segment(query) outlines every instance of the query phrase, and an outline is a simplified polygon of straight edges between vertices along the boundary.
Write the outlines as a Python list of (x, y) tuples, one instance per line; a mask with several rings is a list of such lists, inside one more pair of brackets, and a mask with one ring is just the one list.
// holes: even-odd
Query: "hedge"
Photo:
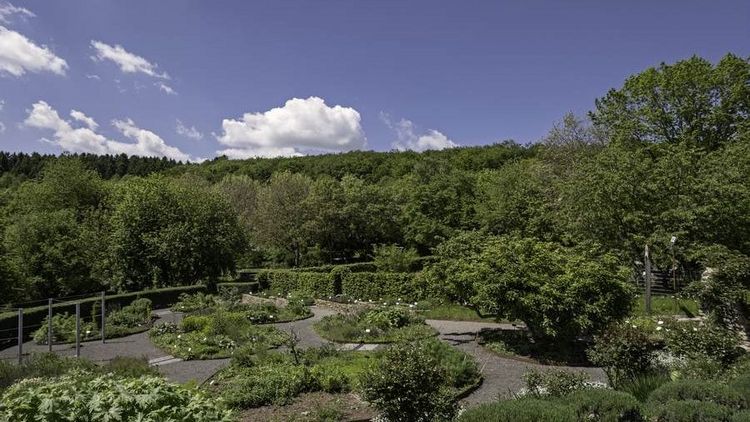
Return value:
[(216, 288), (218, 294), (221, 295), (229, 292), (233, 289), (236, 289), (237, 293), (242, 294), (254, 293), (260, 290), (260, 283), (256, 281), (254, 282), (227, 282), (217, 283)]
[[(207, 288), (202, 285), (191, 285), (148, 290), (104, 296), (108, 307), (115, 306), (123, 307), (140, 298), (147, 298), (151, 300), (154, 309), (167, 308), (178, 301), (179, 295), (183, 293), (193, 294), (199, 292), (207, 292)], [(35, 328), (31, 328), (42, 324), (48, 313), (47, 305), (24, 309), (24, 340), (32, 339)], [(94, 296), (80, 300), (53, 304), (53, 314), (64, 313), (75, 314), (75, 303), (81, 303), (81, 316), (90, 316), (92, 307), (99, 304), (101, 296)], [(10, 337), (7, 333), (13, 334), (17, 328), (17, 312), (0, 313), (0, 333), (6, 333), (1, 337)], [(15, 337), (11, 339), (0, 340), (0, 349), (14, 346), (18, 343)]]
[(312, 272), (300, 272), (289, 270), (265, 270), (257, 273), (257, 279), (260, 285), (261, 289), (269, 289), (274, 292), (280, 294), (287, 294), (294, 291), (313, 296), (320, 297), (326, 297), (335, 295), (332, 277), (328, 273)]
[(334, 269), (338, 268), (342, 269), (345, 268), (353, 272), (372, 272), (377, 271), (377, 268), (373, 262), (362, 262), (358, 263), (344, 264), (340, 264), (334, 265), (334, 264), (310, 267), (293, 268), (289, 270), (297, 272), (306, 272), (329, 273)]
[(352, 272), (341, 275), (341, 289), (343, 294), (359, 300), (376, 300), (382, 298), (400, 298), (404, 300), (413, 301), (419, 300), (425, 298), (425, 286), (422, 285), (422, 278), (416, 273), (392, 273), (378, 272), (356, 273)]

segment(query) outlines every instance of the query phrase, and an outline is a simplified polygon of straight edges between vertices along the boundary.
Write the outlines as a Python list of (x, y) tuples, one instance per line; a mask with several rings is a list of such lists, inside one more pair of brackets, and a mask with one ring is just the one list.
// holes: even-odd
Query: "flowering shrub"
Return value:
[(404, 309), (398, 308), (381, 308), (366, 310), (356, 314), (327, 316), (313, 326), (320, 335), (329, 340), (339, 342), (386, 343), (401, 340), (413, 340), (428, 337), (435, 334), (435, 330), (424, 323), (424, 319), (415, 315)]
[(603, 367), (609, 379), (610, 383), (616, 386), (641, 374), (648, 372), (654, 364), (658, 347), (657, 343), (651, 335), (661, 325), (657, 325), (652, 329), (644, 329), (628, 320), (622, 323), (613, 325), (603, 333), (595, 337), (595, 343), (587, 352), (589, 359), (596, 365)]
[(688, 358), (711, 357), (724, 364), (729, 364), (740, 355), (739, 344), (739, 337), (737, 333), (716, 324), (705, 322), (685, 321), (670, 323), (665, 332), (665, 339), (668, 350), (676, 356)]
[(171, 309), (177, 312), (185, 312), (187, 313), (212, 308), (217, 305), (218, 300), (215, 295), (205, 294), (202, 292), (198, 292), (193, 294), (184, 293), (180, 294), (178, 302), (173, 305)]

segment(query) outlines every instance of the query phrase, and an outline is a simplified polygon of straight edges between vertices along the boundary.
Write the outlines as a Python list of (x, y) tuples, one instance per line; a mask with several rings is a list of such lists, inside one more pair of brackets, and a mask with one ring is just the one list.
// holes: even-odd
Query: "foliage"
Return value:
[(420, 284), (422, 280), (419, 274), (411, 273), (361, 272), (352, 272), (343, 274), (341, 280), (342, 293), (355, 298), (361, 301), (368, 300), (378, 300), (389, 297), (394, 298), (400, 298), (407, 301), (416, 300), (425, 297), (424, 287)]
[[(62, 314), (54, 314), (52, 318), (52, 340), (53, 344), (58, 343), (68, 343), (75, 342), (76, 336), (76, 315)], [(80, 341), (87, 341), (97, 338), (99, 333), (94, 322), (89, 322), (81, 321), (80, 326)], [(34, 332), (34, 341), (38, 344), (47, 344), (48, 336), (48, 328), (49, 324), (46, 318), (41, 327)]]
[(432, 285), (448, 285), (448, 293), (491, 313), (513, 320), (522, 320), (535, 338), (557, 338), (570, 340), (582, 335), (597, 333), (613, 321), (617, 321), (627, 315), (632, 303), (631, 290), (627, 284), (628, 274), (612, 256), (591, 257), (580, 251), (529, 238), (499, 237), (478, 238), (474, 235), (467, 235), (450, 241), (435, 252), (444, 260), (434, 265), (427, 278)]
[(603, 367), (611, 384), (617, 386), (647, 372), (654, 367), (655, 353), (658, 347), (653, 338), (646, 332), (629, 321), (623, 323), (611, 325), (606, 331), (595, 337), (594, 345), (587, 352), (589, 358), (595, 365)]
[(399, 344), (389, 347), (377, 362), (362, 375), (361, 386), (363, 397), (380, 411), (383, 417), (393, 422), (404, 421), (414, 422), (423, 421), (436, 421), (451, 420), (456, 414), (457, 406), (447, 386), (447, 377), (437, 361), (424, 351), (419, 345), (409, 344)]
[(245, 313), (218, 309), (211, 313), (185, 317), (179, 326), (172, 324), (161, 324), (152, 328), (149, 333), (152, 340), (156, 345), (174, 356), (186, 359), (210, 359), (231, 357), (237, 347), (247, 344), (253, 344), (262, 347), (274, 347), (286, 342), (288, 335), (274, 327), (253, 325), (248, 319)]
[(73, 370), (84, 370), (93, 371), (97, 369), (97, 365), (88, 360), (68, 357), (62, 357), (56, 354), (50, 353), (44, 353), (40, 354), (34, 354), (20, 365), (3, 360), (0, 360), (0, 392), (4, 389), (12, 385), (19, 380), (29, 378), (49, 378), (59, 376)]
[(198, 391), (170, 384), (158, 377), (148, 376), (137, 378), (125, 378), (111, 374), (95, 375), (84, 372), (74, 372), (54, 379), (27, 379), (9, 388), (0, 399), (0, 418), (8, 420), (69, 421), (132, 420), (154, 421), (175, 420), (201, 422), (234, 420), (231, 412), (224, 410), (221, 401), (207, 397)]
[(749, 407), (748, 398), (744, 396), (739, 392), (722, 383), (714, 381), (696, 380), (679, 380), (674, 382), (666, 383), (651, 393), (649, 397), (649, 402), (653, 405), (657, 405), (667, 403), (670, 401), (677, 401), (696, 400), (704, 402), (709, 402), (728, 407), (731, 409), (745, 409)]
[(374, 249), (374, 257), (373, 261), (378, 271), (385, 272), (408, 272), (412, 268), (413, 264), (419, 256), (416, 250), (404, 248), (397, 245), (377, 245)]
[(661, 386), (671, 381), (670, 377), (664, 374), (651, 372), (635, 376), (617, 385), (617, 389), (630, 394), (641, 402), (645, 402), (653, 391), (657, 389)]
[(461, 415), (458, 419), (459, 422), (483, 422), (487, 421), (504, 422), (573, 422), (577, 420), (576, 416), (571, 407), (564, 404), (540, 399), (528, 398), (517, 400), (507, 400), (489, 404), (485, 404), (468, 410)]
[(575, 391), (582, 390), (588, 386), (589, 376), (581, 372), (574, 372), (563, 370), (547, 370), (543, 371), (535, 370), (531, 370), (524, 373), (523, 378), (526, 384), (526, 394), (536, 397), (561, 397), (569, 394)]
[(645, 421), (644, 413), (638, 400), (628, 393), (606, 389), (585, 389), (576, 391), (562, 399), (565, 402), (570, 404), (574, 411), (578, 420), (610, 422), (634, 422)]
[(257, 279), (260, 284), (261, 288), (266, 288), (278, 294), (287, 294), (294, 291), (317, 297), (326, 297), (334, 294), (333, 284), (329, 274), (314, 272), (301, 272), (286, 270), (265, 270), (257, 273)]
[(217, 299), (214, 295), (197, 292), (193, 294), (185, 293), (180, 294), (178, 302), (171, 307), (173, 311), (190, 313), (191, 312), (212, 308), (217, 305)]
[(331, 315), (325, 317), (314, 325), (315, 330), (323, 337), (332, 341), (350, 343), (386, 343), (401, 340), (413, 340), (432, 336), (436, 332), (432, 328), (425, 324), (423, 319), (401, 308), (385, 307), (361, 311), (355, 314), (343, 315)]
[(730, 363), (739, 356), (739, 335), (733, 331), (714, 324), (708, 323), (687, 321), (669, 324), (664, 335), (667, 348), (677, 356), (689, 358), (704, 357), (710, 357), (726, 365)]

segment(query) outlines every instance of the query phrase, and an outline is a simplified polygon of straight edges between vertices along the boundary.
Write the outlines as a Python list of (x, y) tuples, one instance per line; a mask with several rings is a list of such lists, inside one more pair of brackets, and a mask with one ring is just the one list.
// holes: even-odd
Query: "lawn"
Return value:
[[(652, 310), (651, 315), (674, 316), (679, 316), (694, 317), (698, 315), (698, 303), (691, 299), (681, 298), (673, 296), (652, 296), (652, 302), (651, 306)], [(646, 316), (644, 295), (637, 298), (633, 311), (634, 316)]]

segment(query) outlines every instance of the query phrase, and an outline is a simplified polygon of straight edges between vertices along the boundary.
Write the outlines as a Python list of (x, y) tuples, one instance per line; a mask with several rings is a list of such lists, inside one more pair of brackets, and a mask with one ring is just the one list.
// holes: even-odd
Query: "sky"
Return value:
[(746, 0), (515, 1), (371, 0), (270, 0), (266, 1), (130, 0), (0, 0), (0, 150), (51, 153), (71, 152), (122, 153), (198, 161), (224, 155), (234, 158), (301, 155), (352, 150), (421, 150), (488, 144), (510, 139), (522, 143), (536, 142), (569, 111), (583, 116), (608, 89), (620, 87), (628, 76), (653, 66), (698, 55), (715, 62), (727, 53), (750, 57), (750, 2)]

